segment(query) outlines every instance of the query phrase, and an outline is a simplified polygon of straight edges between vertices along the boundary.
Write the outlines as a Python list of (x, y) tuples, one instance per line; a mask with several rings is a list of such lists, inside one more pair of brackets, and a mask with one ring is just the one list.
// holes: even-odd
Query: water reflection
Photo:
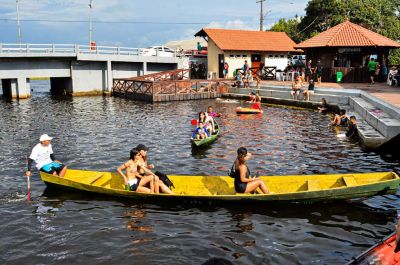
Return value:
[[(254, 156), (249, 162), (250, 170), (269, 175), (343, 173), (400, 170), (399, 161), (362, 151), (358, 144), (338, 139), (335, 132), (327, 128), (329, 118), (314, 111), (268, 106), (263, 115), (236, 115), (235, 109), (240, 103), (226, 103), (212, 100), (150, 104), (109, 97), (90, 97), (62, 99), (49, 96), (47, 87), (45, 93), (34, 91), (33, 98), (25, 101), (7, 101), (0, 98), (0, 178), (0, 232), (2, 236), (0, 263), (24, 264), (75, 263), (80, 256), (79, 263), (114, 263), (125, 264), (134, 260), (139, 264), (169, 263), (184, 264), (201, 264), (209, 255), (225, 257), (237, 264), (342, 264), (391, 232), (396, 211), (400, 210), (399, 203), (400, 195), (377, 196), (360, 203), (341, 203), (310, 205), (241, 204), (223, 205), (183, 201), (173, 205), (166, 203), (152, 204), (91, 194), (46, 188), (36, 173), (31, 179), (33, 203), (26, 203), (24, 170), (25, 156), (37, 142), (37, 138), (44, 132), (55, 136), (53, 147), (58, 157), (71, 168), (104, 171), (113, 171), (128, 158), (130, 149), (140, 143), (150, 146), (150, 162), (155, 164), (157, 169), (168, 174), (185, 174), (224, 175), (231, 166), (239, 146), (246, 146)], [(193, 129), (190, 122), (200, 110), (205, 110), (209, 104), (224, 115), (219, 120), (222, 136), (208, 148), (198, 151), (192, 150), (189, 139)]]

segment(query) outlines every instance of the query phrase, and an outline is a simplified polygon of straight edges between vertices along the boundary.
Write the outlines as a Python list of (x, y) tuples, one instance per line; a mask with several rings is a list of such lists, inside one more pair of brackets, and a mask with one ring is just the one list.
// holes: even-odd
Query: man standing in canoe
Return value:
[(43, 134), (40, 138), (40, 142), (34, 147), (29, 157), (28, 164), (28, 168), (26, 172), (26, 176), (29, 177), (31, 174), (31, 168), (34, 161), (38, 170), (61, 177), (65, 175), (67, 167), (59, 161), (55, 159), (51, 144), (52, 137), (48, 136), (47, 134)]

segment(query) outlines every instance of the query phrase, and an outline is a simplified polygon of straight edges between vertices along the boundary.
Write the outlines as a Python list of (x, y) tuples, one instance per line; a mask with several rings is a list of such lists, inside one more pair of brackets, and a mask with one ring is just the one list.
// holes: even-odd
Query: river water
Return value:
[[(327, 128), (329, 118), (314, 111), (274, 106), (268, 106), (264, 115), (237, 116), (233, 111), (240, 103), (212, 100), (150, 104), (109, 97), (81, 97), (66, 99), (50, 96), (48, 81), (39, 81), (31, 83), (32, 99), (19, 101), (0, 100), (0, 236), (0, 264), (7, 264), (161, 264), (201, 264), (211, 257), (223, 257), (237, 264), (342, 264), (393, 231), (396, 213), (400, 210), (399, 198), (400, 194), (374, 197), (364, 201), (306, 205), (254, 205), (152, 204), (47, 188), (41, 181), (36, 171), (31, 179), (32, 201), (26, 202), (25, 159), (43, 132), (54, 136), (53, 147), (57, 158), (72, 168), (105, 171), (113, 171), (128, 158), (130, 149), (140, 143), (150, 146), (149, 157), (158, 169), (167, 173), (216, 175), (225, 174), (233, 162), (237, 147), (246, 146), (253, 155), (248, 167), (267, 175), (370, 172), (400, 170), (399, 161), (385, 161), (377, 154), (363, 152), (358, 144), (337, 137), (336, 133)], [(190, 122), (199, 110), (204, 110), (210, 104), (224, 116), (218, 121), (222, 130), (221, 137), (209, 148), (198, 151), (192, 150), (188, 139), (193, 129)]]

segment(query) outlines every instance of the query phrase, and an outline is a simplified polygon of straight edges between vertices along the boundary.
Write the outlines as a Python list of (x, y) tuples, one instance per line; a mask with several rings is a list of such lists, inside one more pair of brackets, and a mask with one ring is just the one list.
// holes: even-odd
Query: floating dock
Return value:
[(190, 69), (179, 69), (146, 75), (125, 79), (114, 79), (113, 83), (112, 92), (113, 96), (121, 97), (149, 102), (159, 102), (180, 101), (204, 99), (211, 99), (220, 97), (222, 93), (228, 92), (229, 82), (225, 80), (210, 80), (190, 79)]

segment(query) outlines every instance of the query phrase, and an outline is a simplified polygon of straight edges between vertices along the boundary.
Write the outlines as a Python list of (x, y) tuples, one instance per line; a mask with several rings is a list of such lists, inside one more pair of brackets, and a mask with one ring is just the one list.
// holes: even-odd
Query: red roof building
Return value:
[(284, 32), (257, 31), (249, 30), (238, 30), (218, 29), (204, 28), (194, 35), (197, 37), (204, 37), (208, 42), (208, 71), (217, 74), (217, 77), (223, 77), (223, 69), (224, 63), (229, 63), (229, 71), (228, 75), (232, 76), (234, 70), (242, 67), (246, 60), (252, 68), (257, 68), (263, 65), (283, 70), (287, 65), (291, 53), (299, 53), (294, 47), (297, 44)]
[(381, 64), (383, 60), (387, 60), (390, 49), (400, 48), (399, 43), (370, 30), (353, 23), (346, 21), (294, 46), (296, 48), (304, 50), (307, 56), (307, 60), (312, 59), (314, 66), (317, 60), (321, 60), (323, 67), (322, 79), (326, 81), (335, 81), (336, 72), (343, 72), (343, 82), (363, 82), (368, 81), (368, 72), (366, 68), (371, 57), (376, 57)]

